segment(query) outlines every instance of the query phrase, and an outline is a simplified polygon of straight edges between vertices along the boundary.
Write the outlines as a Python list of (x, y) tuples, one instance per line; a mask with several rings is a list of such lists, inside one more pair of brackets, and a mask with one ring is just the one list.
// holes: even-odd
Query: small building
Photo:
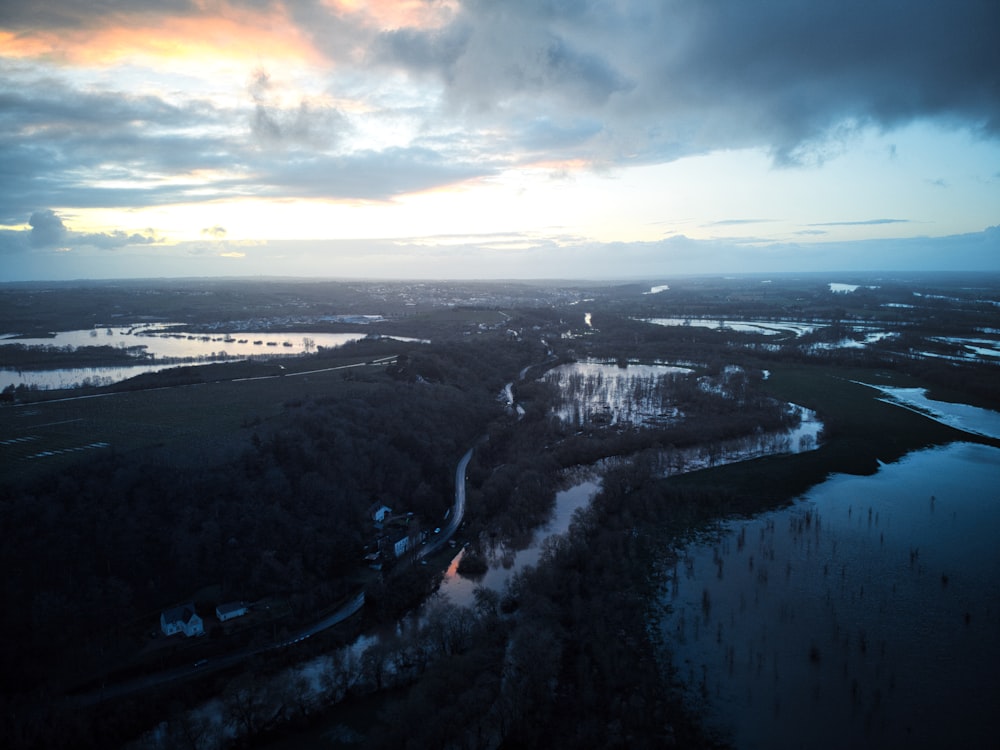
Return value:
[(379, 548), (385, 558), (401, 558), (419, 544), (420, 538), (419, 529), (408, 528), (398, 528), (391, 530), (379, 540)]
[(396, 558), (400, 558), (406, 553), (409, 548), (410, 542), (410, 535), (406, 530), (393, 536), (390, 540), (393, 546), (393, 552)]
[(181, 632), (187, 637), (199, 636), (204, 634), (203, 620), (197, 614), (193, 603), (187, 603), (161, 612), (161, 630), (165, 635), (170, 636)]
[(391, 508), (383, 504), (374, 504), (369, 510), (370, 516), (374, 522), (379, 523), (383, 522), (387, 516), (389, 516), (392, 512)]
[(221, 623), (247, 614), (248, 608), (244, 602), (230, 602), (217, 605), (216, 610), (216, 616)]

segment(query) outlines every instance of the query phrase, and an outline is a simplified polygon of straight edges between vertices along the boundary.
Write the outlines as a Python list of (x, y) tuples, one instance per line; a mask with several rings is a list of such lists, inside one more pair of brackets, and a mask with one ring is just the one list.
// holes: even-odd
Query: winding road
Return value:
[(435, 535), (433, 540), (420, 547), (417, 553), (417, 558), (422, 558), (432, 554), (443, 547), (452, 537), (458, 529), (463, 521), (466, 501), (466, 470), (474, 451), (474, 447), (468, 450), (459, 461), (455, 475), (455, 502), (447, 525), (443, 527), (440, 533)]

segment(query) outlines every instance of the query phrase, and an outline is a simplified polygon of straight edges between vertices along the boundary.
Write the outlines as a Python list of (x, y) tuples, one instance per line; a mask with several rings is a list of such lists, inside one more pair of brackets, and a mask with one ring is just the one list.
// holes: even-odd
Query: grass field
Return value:
[(228, 380), (135, 391), (109, 391), (83, 396), (68, 395), (64, 398), (0, 407), (0, 462), (4, 479), (28, 477), (57, 470), (102, 451), (112, 450), (120, 452), (156, 447), (167, 449), (182, 466), (185, 459), (211, 462), (246, 445), (253, 431), (246, 426), (278, 414), (286, 401), (331, 393), (348, 373), (383, 371), (385, 364), (368, 364), (369, 360), (356, 356), (323, 362), (317, 370), (295, 371), (290, 366), (287, 375), (241, 380)]

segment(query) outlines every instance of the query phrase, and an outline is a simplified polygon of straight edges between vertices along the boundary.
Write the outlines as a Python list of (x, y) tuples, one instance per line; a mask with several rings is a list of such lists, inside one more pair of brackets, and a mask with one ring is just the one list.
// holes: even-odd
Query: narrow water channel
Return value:
[(545, 540), (554, 535), (565, 533), (568, 529), (575, 511), (587, 506), (600, 487), (599, 481), (589, 478), (557, 493), (554, 510), (548, 522), (534, 531), (527, 543), (519, 549), (500, 546), (489, 555), (489, 568), (486, 573), (475, 578), (464, 577), (457, 573), (458, 563), (464, 551), (459, 551), (448, 568), (437, 595), (456, 605), (470, 607), (474, 605), (473, 592), (478, 585), (500, 593), (513, 575), (528, 566), (537, 564), (541, 555)]

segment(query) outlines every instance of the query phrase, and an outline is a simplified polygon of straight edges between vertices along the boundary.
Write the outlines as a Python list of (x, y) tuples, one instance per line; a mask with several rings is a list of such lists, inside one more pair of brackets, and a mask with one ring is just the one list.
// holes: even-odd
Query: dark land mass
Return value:
[[(878, 400), (862, 383), (929, 387), (932, 397), (1000, 409), (997, 358), (981, 354), (1000, 333), (997, 278), (679, 278), (657, 295), (644, 285), (174, 281), (0, 286), (0, 329), (21, 334), (158, 320), (202, 327), (255, 319), (290, 330), (345, 330), (338, 315), (380, 316), (363, 330), (430, 340), (426, 343), (373, 339), (292, 359), (174, 367), (115, 385), (59, 392), (9, 388), (0, 405), (0, 528), (3, 534), (2, 733), (10, 747), (218, 747), (218, 733), (183, 710), (218, 694), (243, 744), (308, 747), (333, 726), (346, 726), (369, 747), (656, 747), (717, 745), (682, 704), (649, 639), (645, 607), (656, 584), (653, 561), (663, 548), (711, 519), (780, 506), (833, 472), (869, 473), (919, 447), (975, 438)], [(384, 555), (376, 572), (364, 558), (379, 551), (370, 509), (391, 506), (413, 539), (441, 524), (453, 501), (455, 465), (474, 444), (462, 541), (470, 541), (470, 560), (482, 544), (523, 534), (546, 519), (564, 469), (618, 456), (590, 508), (503, 595), (480, 589), (475, 608), (439, 607), (416, 640), (378, 646), (355, 671), (330, 672), (325, 702), (281, 676), (286, 665), (331, 650), (361, 629), (392, 622), (435, 589), (440, 567), (401, 564)], [(616, 363), (663, 362), (689, 365), (693, 372), (661, 386), (686, 414), (682, 421), (640, 426), (596, 420), (571, 426), (551, 416), (560, 396), (542, 375), (557, 364), (590, 358)], [(825, 426), (820, 449), (663, 478), (663, 453), (788, 426), (787, 401), (815, 410)], [(248, 645), (267, 644), (334, 609), (361, 589), (368, 594), (362, 615), (308, 642), (176, 684), (81, 709), (72, 698), (123, 680), (212, 659)], [(205, 638), (157, 635), (160, 611), (189, 600), (208, 617)], [(37, 366), (71, 367), (121, 355), (83, 350), (21, 353)], [(225, 600), (255, 603), (248, 618), (220, 624), (208, 612)], [(700, 319), (786, 326), (780, 333), (698, 325)], [(522, 417), (497, 398), (511, 381)], [(654, 325), (648, 318), (692, 318), (687, 326)], [(828, 281), (861, 285), (854, 292), (833, 294)], [(159, 740), (138, 737), (165, 721)]]

